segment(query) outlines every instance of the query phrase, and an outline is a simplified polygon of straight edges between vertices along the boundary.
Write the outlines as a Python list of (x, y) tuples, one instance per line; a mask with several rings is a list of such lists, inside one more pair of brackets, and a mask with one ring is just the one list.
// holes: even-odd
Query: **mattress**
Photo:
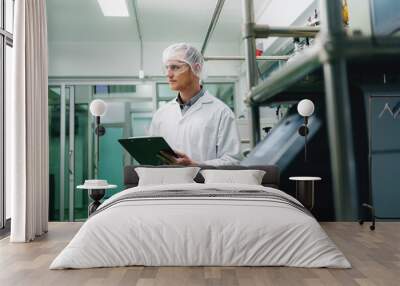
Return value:
[(93, 215), (85, 222), (72, 240), (50, 265), (50, 269), (109, 267), (136, 265), (153, 266), (277, 266), (351, 268), (350, 264), (343, 254), (330, 239), (312, 215), (294, 198), (277, 189), (262, 186), (233, 184), (200, 184), (194, 183), (157, 186), (144, 186), (131, 188), (117, 194), (105, 201)]

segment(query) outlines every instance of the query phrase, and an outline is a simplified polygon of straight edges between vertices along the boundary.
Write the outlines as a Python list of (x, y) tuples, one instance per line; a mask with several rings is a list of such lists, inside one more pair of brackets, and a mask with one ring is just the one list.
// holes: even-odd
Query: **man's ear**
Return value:
[(199, 75), (201, 68), (200, 64), (196, 63), (193, 65), (193, 69), (197, 75), (198, 73)]

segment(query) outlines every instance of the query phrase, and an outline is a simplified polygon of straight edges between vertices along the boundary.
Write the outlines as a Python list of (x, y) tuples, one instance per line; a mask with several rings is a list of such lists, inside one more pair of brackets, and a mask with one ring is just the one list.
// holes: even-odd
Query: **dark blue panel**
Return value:
[(382, 94), (378, 97), (372, 97), (370, 103), (371, 153), (371, 172), (372, 194), (373, 203), (376, 208), (376, 212), (377, 216), (386, 217), (400, 217), (400, 212), (399, 204), (400, 202), (400, 188), (399, 183), (400, 173), (400, 169), (399, 165), (400, 161), (400, 96), (393, 96), (393, 94), (386, 96)]
[(400, 169), (399, 165), (400, 159), (400, 153), (389, 153), (385, 154), (376, 154), (372, 156), (372, 184), (373, 204), (376, 209), (376, 215), (383, 217), (400, 217), (400, 186), (399, 182), (400, 174)]
[(400, 151), (400, 97), (375, 97), (371, 99), (371, 118), (370, 116), (372, 141), (371, 148), (372, 153), (376, 152), (389, 151), (393, 152), (397, 150)]

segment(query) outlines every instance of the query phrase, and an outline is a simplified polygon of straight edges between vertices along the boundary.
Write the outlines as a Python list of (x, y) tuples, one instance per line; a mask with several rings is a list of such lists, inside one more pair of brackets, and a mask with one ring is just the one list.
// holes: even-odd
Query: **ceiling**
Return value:
[[(121, 17), (104, 17), (96, 0), (47, 0), (48, 26), (48, 37), (50, 42), (133, 42), (138, 41), (136, 22), (134, 16), (132, 0), (127, 0), (130, 16), (125, 18)], [(137, 4), (143, 40), (149, 42), (203, 42), (215, 8), (217, 0), (136, 0)], [(210, 42), (239, 42), (241, 37), (242, 13), (242, 0), (226, 0), (212, 38)], [(256, 11), (268, 5), (273, 0), (254, 0)]]

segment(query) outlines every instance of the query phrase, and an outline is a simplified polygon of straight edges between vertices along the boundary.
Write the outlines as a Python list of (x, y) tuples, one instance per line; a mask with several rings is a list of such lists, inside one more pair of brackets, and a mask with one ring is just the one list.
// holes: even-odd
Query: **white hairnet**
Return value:
[(170, 46), (165, 49), (163, 53), (163, 62), (165, 65), (168, 61), (173, 60), (181, 61), (187, 63), (191, 68), (194, 74), (200, 78), (203, 67), (204, 61), (203, 57), (199, 51), (191, 45), (184, 43), (178, 43)]

